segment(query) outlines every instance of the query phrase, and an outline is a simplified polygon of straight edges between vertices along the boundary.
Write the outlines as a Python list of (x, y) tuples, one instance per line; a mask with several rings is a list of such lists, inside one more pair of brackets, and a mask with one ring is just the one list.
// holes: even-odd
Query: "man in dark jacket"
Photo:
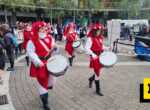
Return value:
[(9, 26), (7, 24), (3, 24), (0, 26), (0, 30), (1, 34), (3, 37), (5, 45), (6, 52), (10, 63), (10, 68), (9, 66), (7, 70), (9, 71), (13, 71), (14, 69), (14, 47), (13, 40), (12, 39), (13, 35), (10, 30)]

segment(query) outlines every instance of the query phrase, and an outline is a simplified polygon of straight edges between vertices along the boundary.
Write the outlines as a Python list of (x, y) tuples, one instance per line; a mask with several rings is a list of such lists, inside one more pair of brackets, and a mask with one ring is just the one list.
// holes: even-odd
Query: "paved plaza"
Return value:
[[(49, 104), (53, 109), (51, 110), (149, 110), (150, 104), (148, 103), (139, 103), (139, 87), (145, 77), (150, 77), (150, 65), (149, 63), (137, 60), (134, 56), (128, 56), (118, 55), (118, 62), (115, 67), (109, 68), (104, 68), (101, 75), (101, 79), (102, 91), (104, 95), (103, 97), (97, 96), (95, 93), (95, 88), (94, 83), (92, 89), (88, 89), (88, 78), (92, 75), (93, 71), (88, 68), (88, 64), (89, 64), (87, 55), (81, 54), (76, 56), (73, 67), (70, 67), (66, 74), (63, 76), (58, 78), (55, 86), (53, 90), (49, 90)], [(24, 58), (16, 64), (16, 71), (10, 73), (9, 87), (9, 91), (15, 110), (42, 110), (42, 105), (39, 97), (36, 80), (29, 77), (29, 68), (27, 67)], [(64, 53), (62, 49), (60, 50)]]

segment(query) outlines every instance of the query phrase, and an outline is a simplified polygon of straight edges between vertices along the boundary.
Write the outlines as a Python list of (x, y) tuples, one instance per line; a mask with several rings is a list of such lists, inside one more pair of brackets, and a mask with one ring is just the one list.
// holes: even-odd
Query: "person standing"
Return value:
[(0, 26), (1, 36), (3, 36), (5, 45), (6, 52), (10, 63), (10, 67), (7, 68), (8, 71), (13, 71), (14, 69), (14, 51), (15, 45), (12, 38), (13, 38), (13, 34), (12, 34), (8, 24), (3, 24)]
[(5, 68), (5, 57), (4, 50), (5, 44), (1, 35), (0, 36), (0, 69), (4, 70)]

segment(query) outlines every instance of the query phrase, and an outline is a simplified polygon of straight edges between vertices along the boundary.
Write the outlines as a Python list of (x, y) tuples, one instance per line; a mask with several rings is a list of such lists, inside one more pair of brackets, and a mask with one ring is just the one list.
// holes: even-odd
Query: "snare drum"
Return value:
[(73, 47), (77, 53), (83, 53), (84, 51), (84, 49), (82, 43), (78, 40), (76, 41), (74, 41), (72, 47), (73, 45)]
[(117, 55), (114, 53), (109, 51), (105, 51), (99, 56), (99, 60), (101, 64), (105, 67), (110, 67), (114, 65), (117, 61)]
[(57, 76), (61, 76), (65, 74), (69, 66), (68, 59), (65, 57), (61, 55), (55, 55), (53, 56), (49, 59), (48, 60), (47, 65), (46, 65), (49, 72), (51, 74), (54, 76), (59, 77)]

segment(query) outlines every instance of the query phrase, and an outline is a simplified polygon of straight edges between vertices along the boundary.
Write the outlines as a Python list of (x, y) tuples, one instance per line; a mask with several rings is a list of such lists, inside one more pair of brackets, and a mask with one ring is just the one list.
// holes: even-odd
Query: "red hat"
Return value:
[(32, 29), (36, 32), (38, 32), (40, 28), (46, 26), (48, 24), (46, 22), (42, 21), (36, 21), (38, 22), (34, 22), (32, 25)]
[(99, 23), (94, 23), (96, 24), (90, 24), (89, 30), (90, 29), (89, 33), (86, 35), (89, 36), (89, 37), (93, 35), (94, 34), (92, 34), (94, 30), (104, 30), (105, 29), (103, 25)]
[(76, 25), (74, 22), (71, 22), (65, 26), (64, 31), (64, 35), (66, 35), (72, 27), (75, 31)]
[(94, 24), (92, 27), (92, 31), (93, 29), (96, 30), (103, 30), (104, 28), (104, 26), (102, 24), (98, 23)]
[(47, 24), (47, 23), (43, 21), (36, 21), (38, 22), (34, 22), (32, 25), (32, 31), (34, 35), (33, 39), (37, 39), (38, 37), (38, 33), (40, 28), (48, 25)]

